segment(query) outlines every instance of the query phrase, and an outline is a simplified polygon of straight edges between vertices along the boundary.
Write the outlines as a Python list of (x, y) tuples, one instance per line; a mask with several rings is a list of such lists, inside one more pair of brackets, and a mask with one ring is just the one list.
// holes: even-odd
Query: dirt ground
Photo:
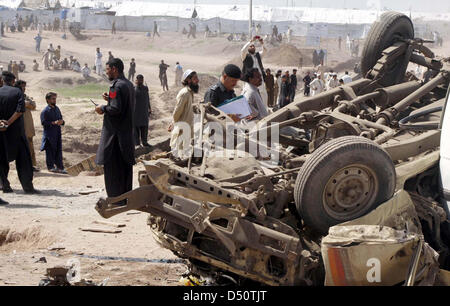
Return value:
[[(5, 33), (7, 37), (1, 39), (0, 63), (6, 71), (9, 60), (23, 60), (27, 67), (25, 73), (20, 73), (19, 78), (27, 81), (27, 94), (37, 102), (37, 109), (33, 114), (36, 131), (34, 147), (41, 172), (35, 174), (34, 186), (42, 191), (41, 195), (24, 195), (12, 163), (10, 178), (15, 193), (0, 195), (11, 204), (0, 208), (0, 285), (37, 285), (44, 276), (46, 268), (65, 263), (70, 259), (79, 259), (81, 268), (81, 277), (98, 282), (108, 279), (107, 285), (179, 285), (180, 276), (186, 269), (184, 262), (169, 251), (159, 247), (153, 239), (146, 224), (147, 214), (133, 212), (112, 217), (109, 221), (125, 224), (120, 233), (111, 234), (80, 231), (84, 227), (115, 228), (92, 223), (102, 219), (94, 209), (95, 203), (100, 196), (105, 196), (103, 176), (90, 176), (83, 173), (76, 177), (51, 173), (45, 170), (45, 154), (39, 150), (42, 133), (39, 114), (46, 105), (44, 97), (46, 92), (51, 91), (58, 93), (58, 103), (67, 125), (63, 128), (63, 149), (64, 161), (66, 168), (96, 153), (103, 118), (95, 114), (89, 98), (99, 104), (103, 92), (108, 90), (108, 81), (92, 73), (90, 81), (84, 80), (80, 74), (72, 71), (42, 71), (42, 53), (35, 52), (33, 39), (35, 31), (24, 33)], [(55, 46), (61, 45), (63, 58), (72, 55), (82, 64), (86, 63), (93, 67), (96, 46), (100, 47), (105, 61), (110, 50), (115, 57), (122, 58), (127, 73), (131, 57), (137, 61), (137, 74), (143, 74), (150, 89), (153, 113), (151, 117), (149, 138), (166, 135), (178, 88), (174, 88), (174, 67), (177, 60), (186, 69), (193, 69), (201, 74), (201, 92), (195, 98), (200, 102), (207, 87), (216, 82), (223, 65), (237, 58), (243, 43), (226, 41), (225, 37), (190, 40), (178, 33), (162, 33), (162, 38), (150, 39), (143, 33), (130, 33), (118, 32), (114, 37), (108, 31), (84, 31), (89, 39), (77, 42), (69, 33), (67, 41), (61, 38), (61, 33), (43, 32), (42, 51), (51, 43)], [(339, 51), (335, 40), (326, 41), (330, 66), (340, 65), (340, 70), (351, 69), (354, 64), (347, 51)], [(295, 63), (287, 67), (284, 58), (277, 61), (275, 47), (269, 45), (270, 57), (264, 65), (273, 69), (285, 69), (298, 68)], [(158, 79), (158, 66), (162, 58), (170, 66), (168, 76), (170, 91), (163, 92)], [(293, 44), (305, 54), (304, 39), (294, 38)], [(31, 69), (33, 58), (39, 62), (41, 71), (34, 73)], [(136, 173), (144, 167), (138, 164), (134, 169), (134, 188), (138, 185)], [(449, 52), (449, 44), (438, 50), (437, 54)], [(282, 51), (283, 57), (289, 56), (290, 47)], [(303, 67), (306, 71), (312, 67)]]

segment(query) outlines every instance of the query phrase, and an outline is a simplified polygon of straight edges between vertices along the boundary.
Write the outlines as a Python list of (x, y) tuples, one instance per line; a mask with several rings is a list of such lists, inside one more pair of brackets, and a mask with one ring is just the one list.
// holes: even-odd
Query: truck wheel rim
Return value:
[(323, 197), (323, 202), (325, 210), (330, 216), (338, 220), (348, 220), (362, 215), (370, 208), (378, 192), (378, 181), (375, 174), (372, 169), (360, 164), (354, 164), (339, 170), (332, 175), (325, 186)]

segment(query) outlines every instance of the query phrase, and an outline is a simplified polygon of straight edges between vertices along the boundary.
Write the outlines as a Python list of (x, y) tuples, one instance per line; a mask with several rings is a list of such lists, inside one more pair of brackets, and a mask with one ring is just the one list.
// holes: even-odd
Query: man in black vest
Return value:
[[(265, 71), (262, 62), (262, 58), (263, 54), (267, 51), (264, 45), (263, 39), (258, 36), (255, 36), (246, 44), (244, 46), (241, 50), (241, 58), (243, 62), (242, 74), (246, 75), (249, 70), (253, 68), (257, 68), (262, 76), (265, 82), (266, 77)], [(258, 88), (261, 94), (262, 100), (263, 98), (263, 103), (267, 110), (268, 104), (268, 97), (264, 81), (261, 86)], [(254, 42), (259, 41), (262, 46), (263, 50), (259, 52), (256, 52), (256, 47)]]
[[(103, 94), (104, 100), (108, 102), (107, 105), (100, 105), (95, 108), (96, 112), (100, 115), (104, 115), (103, 127), (100, 141), (97, 153), (96, 163), (100, 165), (104, 165), (105, 186), (108, 197), (115, 197), (132, 190), (132, 183), (133, 165), (135, 164), (134, 151), (133, 122), (133, 117), (135, 105), (135, 92), (133, 84), (125, 78), (123, 73), (124, 67), (122, 60), (115, 58), (106, 64), (106, 73), (109, 79), (112, 83), (108, 93)], [(123, 201), (121, 204), (127, 204)]]

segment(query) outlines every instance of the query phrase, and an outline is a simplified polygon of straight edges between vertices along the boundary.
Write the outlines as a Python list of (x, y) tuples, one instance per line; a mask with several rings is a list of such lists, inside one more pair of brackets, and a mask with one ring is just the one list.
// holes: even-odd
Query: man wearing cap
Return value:
[[(263, 54), (267, 51), (264, 45), (263, 39), (256, 35), (252, 40), (245, 44), (241, 50), (241, 58), (243, 62), (242, 72), (244, 76), (250, 68), (257, 68), (262, 76), (265, 82), (266, 76), (265, 71), (262, 62), (262, 58)], [(265, 106), (267, 109), (268, 101), (268, 97), (267, 92), (265, 88), (265, 83), (263, 82), (259, 88)], [(259, 41), (262, 46), (263, 50), (259, 52), (256, 52), (255, 41)]]
[(238, 82), (241, 78), (241, 72), (240, 68), (232, 64), (228, 64), (230, 65), (225, 66), (221, 76), (220, 81), (216, 84), (210, 87), (206, 92), (204, 98), (205, 103), (211, 102), (214, 107), (217, 107), (224, 102), (231, 99), (235, 98), (236, 96), (234, 89)]
[(139, 74), (136, 78), (135, 85), (135, 96), (136, 101), (133, 121), (134, 125), (135, 146), (139, 146), (142, 141), (142, 145), (148, 147), (150, 146), (147, 141), (149, 122), (149, 116), (151, 113), (151, 108), (150, 104), (149, 91), (148, 87), (144, 85), (144, 79), (143, 75)]
[[(190, 132), (190, 139), (192, 139), (194, 134), (194, 115), (192, 107), (194, 100), (194, 94), (198, 93), (199, 89), (199, 80), (196, 72), (188, 68), (183, 74), (182, 79), (182, 85), (184, 86), (179, 92), (176, 98), (176, 105), (173, 114), (173, 123), (169, 129), (171, 132), (171, 136), (170, 145), (174, 156), (183, 159), (189, 158), (191, 151), (189, 150), (190, 140), (188, 144), (183, 141), (185, 137), (180, 137), (185, 133)], [(190, 131), (185, 131), (181, 123), (185, 123), (189, 125)]]

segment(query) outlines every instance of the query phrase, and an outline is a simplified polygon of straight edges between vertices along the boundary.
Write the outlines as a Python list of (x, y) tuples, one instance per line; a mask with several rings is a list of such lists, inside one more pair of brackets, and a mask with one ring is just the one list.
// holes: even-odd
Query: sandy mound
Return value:
[(16, 231), (9, 228), (4, 228), (0, 229), (0, 250), (20, 249), (41, 248), (45, 248), (55, 242), (55, 238), (48, 234), (43, 231), (42, 227), (35, 226), (35, 227), (28, 228), (22, 231)]
[(355, 64), (360, 62), (361, 59), (359, 58), (352, 58), (344, 62), (339, 63), (331, 68), (332, 69), (337, 72), (349, 71), (349, 72), (353, 71)]
[(301, 51), (293, 45), (289, 44), (283, 44), (279, 46), (280, 47), (269, 49), (265, 57), (265, 61), (276, 64), (282, 66), (300, 66), (300, 59), (303, 58), (303, 66), (311, 65), (312, 61), (312, 53), (310, 56), (306, 51)]

